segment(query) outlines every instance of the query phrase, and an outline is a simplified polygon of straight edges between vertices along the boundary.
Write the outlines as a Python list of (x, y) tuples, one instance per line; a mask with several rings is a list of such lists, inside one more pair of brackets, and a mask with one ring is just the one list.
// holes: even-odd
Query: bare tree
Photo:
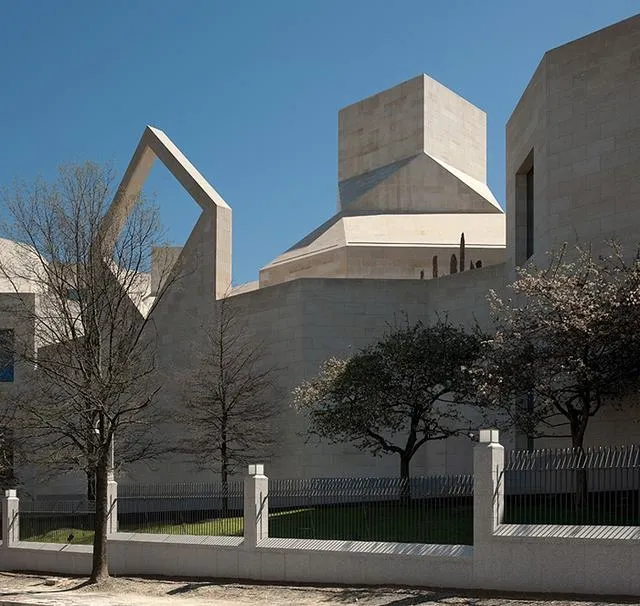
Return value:
[(176, 278), (175, 270), (163, 280), (163, 287), (154, 293), (149, 290), (151, 253), (161, 234), (157, 211), (139, 195), (125, 201), (126, 214), (109, 211), (109, 201), (122, 198), (121, 192), (114, 190), (110, 171), (89, 163), (60, 169), (58, 180), (51, 184), (39, 181), (31, 185), (18, 185), (4, 196), (10, 219), (3, 232), (12, 241), (0, 264), (0, 276), (17, 294), (29, 290), (34, 295), (17, 297), (23, 303), (14, 307), (22, 323), (32, 326), (31, 332), (21, 330), (22, 338), (16, 338), (14, 353), (28, 373), (17, 398), (19, 423), (15, 424), (26, 459), (55, 470), (84, 470), (95, 485), (96, 512), (91, 582), (102, 582), (109, 577), (107, 557), (108, 483), (113, 476), (112, 458), (114, 441), (118, 444), (117, 460), (120, 464), (153, 456), (161, 448), (156, 428), (155, 406), (160, 385), (156, 370), (156, 333), (150, 310)]
[[(13, 348), (15, 330), (11, 328), (1, 328), (0, 333), (0, 486), (2, 490), (15, 487), (17, 483), (17, 479), (15, 475), (14, 456), (14, 449), (15, 443), (12, 424), (14, 409), (13, 404), (15, 400), (14, 386), (15, 364)], [(0, 311), (1, 317), (0, 322), (6, 322), (6, 309), (11, 307), (11, 302), (16, 297), (11, 295), (0, 295)]]
[(195, 352), (191, 371), (178, 377), (182, 391), (184, 404), (179, 415), (188, 428), (188, 438), (183, 441), (181, 449), (199, 468), (218, 471), (223, 485), (228, 482), (229, 476), (251, 461), (268, 456), (277, 440), (275, 419), (279, 413), (276, 389), (277, 368), (270, 364), (265, 354), (264, 345), (249, 329), (243, 316), (235, 304), (234, 297), (226, 296), (217, 302), (213, 320), (203, 328), (202, 344)]

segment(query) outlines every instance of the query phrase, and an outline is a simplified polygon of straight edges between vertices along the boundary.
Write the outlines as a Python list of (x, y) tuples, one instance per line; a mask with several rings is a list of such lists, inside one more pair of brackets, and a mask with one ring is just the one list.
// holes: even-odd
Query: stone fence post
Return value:
[(490, 540), (498, 525), (502, 523), (502, 519), (504, 508), (504, 485), (503, 480), (504, 458), (504, 448), (499, 442), (499, 433), (497, 429), (486, 429), (479, 432), (479, 442), (474, 449), (474, 545)]
[(264, 474), (264, 464), (248, 465), (248, 475), (244, 481), (244, 543), (247, 548), (251, 549), (255, 549), (263, 539), (268, 538), (268, 479)]
[(107, 491), (108, 514), (107, 523), (107, 535), (118, 532), (118, 514), (117, 495), (118, 491), (117, 487), (118, 485), (116, 481), (110, 478), (108, 482)]
[(494, 429), (480, 430), (479, 442), (474, 448), (474, 534), (473, 555), (474, 585), (480, 588), (490, 588), (495, 586), (496, 567), (500, 564), (496, 559), (496, 555), (493, 550), (494, 539), (493, 534), (502, 521), (504, 506), (504, 488), (503, 479), (504, 457), (504, 449), (499, 443), (499, 431)]
[(2, 506), (2, 544), (3, 548), (10, 548), (20, 541), (19, 522), (19, 500), (15, 489), (5, 490)]

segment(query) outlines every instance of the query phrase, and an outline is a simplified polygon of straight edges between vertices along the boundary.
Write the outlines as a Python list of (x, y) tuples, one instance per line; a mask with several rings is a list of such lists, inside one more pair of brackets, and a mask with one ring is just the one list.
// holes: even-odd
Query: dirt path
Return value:
[(84, 580), (76, 578), (6, 573), (0, 573), (0, 604), (25, 604), (55, 606), (136, 606), (146, 604), (153, 606), (173, 605), (178, 606), (244, 606), (248, 605), (269, 606), (336, 606), (354, 604), (361, 606), (609, 606), (615, 604), (640, 604), (640, 600), (564, 599), (554, 599), (541, 596), (493, 596), (455, 591), (394, 588), (370, 588), (287, 586), (211, 581), (198, 581), (156, 580), (133, 578), (118, 578), (111, 581), (108, 586), (98, 589), (91, 587), (78, 587)]

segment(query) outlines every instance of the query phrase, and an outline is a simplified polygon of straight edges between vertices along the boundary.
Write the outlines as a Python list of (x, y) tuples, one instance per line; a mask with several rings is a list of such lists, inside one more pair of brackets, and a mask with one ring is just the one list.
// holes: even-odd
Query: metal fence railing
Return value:
[(93, 540), (93, 532), (95, 517), (95, 503), (78, 496), (60, 500), (43, 499), (37, 500), (20, 499), (19, 518), (19, 528), (20, 540), (57, 543), (91, 544)]
[(274, 537), (445, 544), (473, 544), (473, 475), (439, 476), (406, 479), (394, 478), (331, 478), (284, 480), (269, 480), (269, 536)]
[(507, 458), (504, 470), (505, 504), (504, 523), (640, 526), (640, 446), (610, 446), (596, 448), (523, 451), (512, 451)]
[(135, 484), (118, 486), (118, 527), (120, 532), (132, 532), (166, 534), (227, 536), (243, 536), (243, 481), (234, 481), (230, 482), (163, 484), (143, 485)]

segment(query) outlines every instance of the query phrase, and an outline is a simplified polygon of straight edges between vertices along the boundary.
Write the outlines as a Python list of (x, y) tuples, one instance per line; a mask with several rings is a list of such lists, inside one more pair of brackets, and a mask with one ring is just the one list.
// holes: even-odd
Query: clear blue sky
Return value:
[[(257, 270), (335, 212), (337, 182), (337, 111), (342, 107), (423, 72), (428, 74), (488, 112), (488, 181), (499, 201), (504, 202), (504, 125), (545, 50), (639, 12), (638, 0), (566, 0), (522, 2), (507, 0), (111, 0), (107, 2), (80, 0), (0, 0), (0, 187), (18, 178), (51, 177), (59, 164), (88, 160), (111, 163), (122, 172), (146, 124), (163, 129), (234, 209), (234, 283), (257, 279)], [(184, 243), (199, 210), (158, 163), (146, 189), (156, 195), (173, 242)]]

